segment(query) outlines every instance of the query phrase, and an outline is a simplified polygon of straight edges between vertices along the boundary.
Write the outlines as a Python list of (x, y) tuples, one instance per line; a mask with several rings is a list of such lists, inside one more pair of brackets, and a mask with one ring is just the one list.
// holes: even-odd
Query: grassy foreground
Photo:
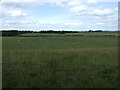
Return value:
[(80, 36), (76, 37), (3, 37), (2, 41), (3, 47), (3, 79), (3, 88), (56, 88), (114, 88), (118, 87), (118, 73), (117, 69), (118, 59), (118, 54), (117, 41), (118, 37), (112, 36), (106, 37), (108, 36)]

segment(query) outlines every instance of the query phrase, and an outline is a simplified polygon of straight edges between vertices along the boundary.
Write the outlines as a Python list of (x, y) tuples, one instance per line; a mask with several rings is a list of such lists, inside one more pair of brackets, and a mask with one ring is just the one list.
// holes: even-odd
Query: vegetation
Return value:
[(18, 36), (19, 34), (28, 33), (55, 33), (59, 34), (70, 33), (78, 33), (78, 31), (56, 31), (50, 30), (46, 31), (42, 30), (44, 31), (37, 31), (39, 32), (34, 31), (30, 31), (28, 30), (24, 31), (12, 30), (4, 30), (0, 31), (1, 33), (2, 31), (2, 36)]
[(92, 31), (94, 30), (90, 30), (87, 32), (102, 32), (102, 30), (98, 30)]
[(57, 31), (49, 30), (46, 31), (44, 30), (36, 32), (38, 31), (31, 31), (27, 30), (23, 31), (13, 30), (2, 30), (1, 32), (0, 30), (0, 34), (2, 31), (2, 34), (0, 36), (2, 35), (3, 36), (10, 36), (25, 37), (59, 37), (63, 36), (61, 37), (66, 36), (85, 36), (83, 35), (91, 36), (92, 35), (97, 36), (95, 35), (99, 36), (97, 35), (108, 36), (112, 36), (110, 35), (114, 36), (119, 34), (118, 33), (117, 31), (110, 31), (112, 32), (104, 31), (104, 32), (101, 30), (94, 30), (96, 31), (91, 30), (82, 32), (76, 31), (63, 31), (65, 30), (61, 31)]
[[(117, 32), (87, 32), (79, 33), (66, 33), (62, 35), (66, 35), (68, 34), (71, 36), (51, 36), (47, 37), (47, 35), (51, 35), (50, 33), (46, 34), (46, 37), (3, 37), (2, 43), (3, 49), (3, 68), (2, 66), (3, 72), (3, 88), (57, 88), (117, 88), (118, 86), (118, 68), (117, 70), (118, 62), (118, 37), (113, 35), (117, 35)], [(78, 35), (77, 37), (73, 37), (74, 35)], [(27, 32), (26, 34), (22, 34), (24, 35), (28, 35)], [(79, 35), (83, 35), (84, 36), (79, 36)], [(110, 36), (105, 36), (108, 35)]]
[(32, 33), (34, 31), (24, 31), (12, 30), (2, 30), (1, 32), (0, 30), (0, 34), (2, 31), (2, 36), (16, 36), (23, 33)]

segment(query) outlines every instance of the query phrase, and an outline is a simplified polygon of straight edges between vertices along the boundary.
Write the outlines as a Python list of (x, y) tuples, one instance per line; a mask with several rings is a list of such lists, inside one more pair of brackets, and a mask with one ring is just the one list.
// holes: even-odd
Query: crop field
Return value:
[(37, 36), (41, 36), (39, 37), (29, 37), (32, 35), (32, 36), (36, 36), (36, 35), (37, 34), (23, 34), (18, 36), (20, 37), (2, 37), (2, 63), (3, 61), (2, 70), (3, 70), (2, 77), (2, 82), (3, 88), (116, 88), (119, 86), (118, 83), (118, 39), (117, 32), (95, 32), (91, 33), (61, 34), (60, 35), (54, 34), (43, 34), (42, 35), (47, 37), (42, 37), (41, 34), (37, 35)]

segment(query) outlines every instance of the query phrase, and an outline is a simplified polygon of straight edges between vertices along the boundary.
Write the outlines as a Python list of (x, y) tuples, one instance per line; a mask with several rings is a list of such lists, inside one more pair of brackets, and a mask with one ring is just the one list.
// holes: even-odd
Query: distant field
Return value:
[[(44, 37), (3, 37), (2, 39), (3, 51), (3, 69), (3, 88), (8, 88), (12, 87), (17, 88), (117, 88), (118, 86), (118, 39), (117, 32), (102, 32), (96, 33), (78, 33), (72, 34), (74, 33), (68, 34), (52, 34), (46, 35), (48, 34), (42, 34), (46, 36)], [(40, 34), (22, 34), (21, 36), (40, 36), (42, 35)], [(84, 36), (79, 36), (79, 35), (83, 35)], [(62, 35), (64, 36), (59, 36)]]
[(100, 36), (105, 36), (114, 35), (118, 35), (118, 32), (81, 32), (79, 33), (67, 33), (63, 34), (57, 33), (33, 33), (21, 34), (19, 36), (23, 37), (21, 36), (26, 37), (57, 37), (70, 36), (85, 36), (83, 35), (88, 36), (97, 36), (95, 35)]

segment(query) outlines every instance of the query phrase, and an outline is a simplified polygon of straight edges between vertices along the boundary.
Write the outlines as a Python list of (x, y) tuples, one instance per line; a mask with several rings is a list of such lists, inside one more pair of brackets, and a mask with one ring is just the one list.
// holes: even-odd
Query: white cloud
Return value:
[(46, 24), (49, 25), (47, 24), (51, 25), (55, 25), (58, 24), (54, 22), (42, 21), (37, 21), (37, 24), (40, 24), (38, 25), (43, 24), (41, 25)]
[(77, 13), (78, 13), (87, 9), (87, 7), (83, 5), (79, 5), (81, 6), (77, 6), (70, 8), (70, 11)]
[(37, 2), (39, 0), (2, 0), (2, 2)]
[(117, 12), (118, 12), (118, 8), (109, 8), (105, 7), (107, 8), (103, 7), (99, 7), (99, 9), (97, 6), (97, 8), (89, 6), (90, 5), (86, 6), (85, 4), (83, 4), (78, 6), (74, 6), (68, 9), (75, 14), (77, 15), (75, 16), (95, 16), (95, 18), (99, 18), (105, 16), (110, 16)]
[[(3, 7), (8, 8), (21, 8), (22, 9), (31, 8), (37, 4), (35, 3), (33, 3), (32, 6), (26, 5), (28, 3), (20, 2), (3, 2), (2, 5)], [(40, 3), (36, 3), (39, 4), (40, 6)], [(42, 3), (41, 2), (41, 4), (42, 4)]]
[(6, 12), (11, 16), (13, 17), (26, 16), (27, 14), (22, 12), (22, 10), (14, 10)]
[(66, 4), (69, 6), (80, 5), (82, 2), (78, 0), (74, 1), (70, 1)]
[(4, 5), (0, 5), (0, 17), (3, 17), (1, 18), (6, 17), (20, 17), (27, 16), (27, 13), (23, 12), (23, 10), (21, 9), (15, 9), (17, 8), (12, 9), (9, 7), (4, 7)]
[(104, 23), (102, 22), (99, 22), (95, 24), (99, 25), (104, 25)]
[(55, 29), (53, 30), (57, 29), (61, 30), (65, 29), (69, 29), (70, 30), (71, 29), (78, 30), (78, 27), (82, 25), (82, 23), (76, 23), (70, 22), (72, 23), (67, 22), (63, 23), (57, 23), (44, 21), (34, 20), (29, 20), (25, 19), (27, 20), (11, 20), (13, 21), (9, 20), (4, 21), (3, 26), (2, 24), (2, 28), (6, 29), (4, 28), (9, 29), (23, 29), (21, 30), (28, 29), (35, 30), (38, 29), (40, 30), (45, 29), (43, 30), (51, 29)]
[(83, 24), (80, 22), (78, 23), (64, 23), (61, 25), (70, 26), (78, 26)]
[(57, 1), (53, 3), (56, 4), (54, 5), (61, 7), (65, 7), (65, 3), (64, 5), (63, 2)]
[(105, 16), (103, 15), (108, 15), (113, 14), (113, 11), (110, 9), (95, 9), (91, 12), (89, 13), (92, 15), (98, 15), (99, 16), (100, 15)]
[(97, 0), (86, 0), (86, 3), (90, 4), (91, 3), (95, 4), (96, 2), (97, 4)]
[[(72, 1), (74, 0), (2, 0), (2, 2), (67, 2)], [(85, 0), (87, 1), (83, 0), (82, 1), (91, 3), (90, 2), (92, 3), (97, 2), (119, 2), (119, 0)], [(78, 0), (76, 0), (76, 1), (77, 1)], [(81, 1), (82, 0), (80, 0), (80, 1)]]
[[(94, 4), (98, 2), (100, 2), (100, 0), (10, 0), (3, 0), (6, 2), (15, 2), (10, 4), (16, 4), (12, 6), (12, 10), (6, 3), (6, 6), (4, 10), (4, 15), (7, 16), (12, 16), (10, 17), (11, 19), (5, 22), (7, 27), (7, 25), (15, 27), (16, 25), (16, 23), (19, 27), (23, 27), (27, 26), (29, 28), (48, 28), (46, 27), (55, 28), (62, 28), (60, 27), (67, 28), (74, 28), (78, 29), (78, 27), (81, 28), (89, 28), (89, 26), (93, 27), (95, 26), (89, 25), (87, 24), (90, 23), (95, 23), (96, 27), (97, 28), (99, 27), (96, 26), (110, 27), (115, 27), (117, 26), (116, 22), (117, 20), (117, 16), (115, 15), (113, 17), (113, 14), (116, 14), (116, 13), (118, 9), (106, 7), (95, 7), (88, 4)], [(52, 22), (53, 19), (52, 19), (49, 21), (47, 21), (47, 19), (45, 19), (46, 21), (45, 22), (43, 18), (42, 20), (44, 21), (37, 21), (33, 20), (33, 18), (28, 18), (32, 20), (27, 20), (29, 19), (25, 17), (25, 21), (23, 18), (17, 18), (16, 22), (15, 19), (15, 18), (13, 20), (11, 17), (19, 17), (23, 17), (28, 15), (30, 15), (23, 11), (28, 9), (24, 8), (21, 7), (25, 7), (26, 3), (23, 2), (29, 2), (29, 3), (33, 2), (33, 4), (40, 4), (44, 2), (45, 2), (44, 4), (48, 2), (52, 2), (53, 3), (57, 6), (60, 7), (64, 7), (67, 11), (67, 9), (71, 12), (69, 16), (72, 17), (72, 14), (75, 17), (80, 17), (78, 18), (73, 18), (70, 22), (70, 20), (65, 22), (62, 23)], [(86, 22), (88, 23), (86, 24), (82, 23), (81, 24), (82, 20)], [(3, 11), (0, 6), (0, 16), (1, 14), (2, 16), (1, 11)], [(76, 21), (81, 23), (72, 23)], [(60, 17), (62, 22), (63, 19), (62, 18), (64, 17)], [(16, 8), (16, 7), (20, 7), (21, 8)], [(67, 3), (62, 3), (65, 2)], [(82, 19), (85, 18), (87, 19)], [(69, 18), (68, 16), (67, 18)], [(23, 20), (20, 20), (21, 19)]]
[(84, 24), (82, 22), (76, 23), (77, 22), (73, 22), (69, 23), (71, 22), (58, 23), (45, 21), (37, 21), (36, 25), (37, 24), (41, 25), (39, 24), (46, 25), (52, 25), (65, 26), (78, 26)]
[(3, 17), (3, 13), (4, 9), (1, 5), (0, 7), (0, 18)]

